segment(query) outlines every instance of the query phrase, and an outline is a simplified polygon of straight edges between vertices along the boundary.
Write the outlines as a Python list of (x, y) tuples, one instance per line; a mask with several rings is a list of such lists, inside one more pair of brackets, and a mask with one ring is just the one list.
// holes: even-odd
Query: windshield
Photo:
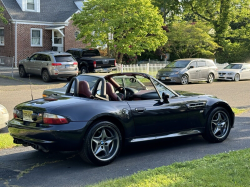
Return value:
[(230, 64), (223, 69), (241, 69), (242, 68), (242, 64)]
[(165, 67), (167, 68), (185, 68), (190, 62), (190, 60), (184, 61), (186, 60), (178, 60), (180, 61), (175, 61), (170, 63)]
[(144, 84), (139, 80), (135, 78), (132, 76), (115, 76), (117, 77), (113, 77), (113, 78), (116, 82), (117, 83), (121, 86), (125, 85), (123, 86), (131, 88), (138, 90), (146, 90), (146, 88)]

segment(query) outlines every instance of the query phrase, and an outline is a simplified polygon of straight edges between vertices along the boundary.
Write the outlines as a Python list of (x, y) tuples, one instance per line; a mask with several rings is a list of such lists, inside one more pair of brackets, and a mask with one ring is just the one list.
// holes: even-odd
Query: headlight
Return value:
[(176, 75), (180, 73), (178, 72), (174, 72), (174, 73), (169, 74), (171, 75)]
[(233, 75), (235, 73), (228, 73), (228, 75)]

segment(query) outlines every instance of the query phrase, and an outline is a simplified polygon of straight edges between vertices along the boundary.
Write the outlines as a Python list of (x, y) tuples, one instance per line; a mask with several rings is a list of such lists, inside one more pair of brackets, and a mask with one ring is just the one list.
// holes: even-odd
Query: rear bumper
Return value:
[(56, 78), (60, 78), (58, 77), (62, 78), (73, 77), (78, 75), (78, 68), (77, 70), (71, 71), (65, 71), (61, 72), (57, 70), (52, 70), (50, 73), (50, 77), (54, 79)]
[(75, 151), (80, 149), (82, 144), (83, 136), (87, 122), (71, 122), (67, 124), (61, 125), (47, 125), (43, 124), (29, 123), (14, 119), (13, 119), (8, 122), (7, 126), (11, 136), (16, 140), (30, 144), (36, 145), (40, 145), (49, 150), (66, 151)]
[(117, 68), (116, 67), (112, 67), (110, 68), (103, 68), (93, 69), (93, 72), (106, 72), (106, 73), (117, 70)]

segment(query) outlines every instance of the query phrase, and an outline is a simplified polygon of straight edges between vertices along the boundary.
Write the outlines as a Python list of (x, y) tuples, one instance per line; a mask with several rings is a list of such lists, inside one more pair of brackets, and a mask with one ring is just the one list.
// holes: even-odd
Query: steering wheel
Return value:
[[(114, 90), (116, 91), (114, 92), (119, 91), (119, 93), (123, 92), (124, 98), (125, 99), (120, 98), (123, 100), (126, 99), (126, 88), (124, 87), (118, 87)], [(118, 94), (118, 96), (119, 96), (119, 95)]]

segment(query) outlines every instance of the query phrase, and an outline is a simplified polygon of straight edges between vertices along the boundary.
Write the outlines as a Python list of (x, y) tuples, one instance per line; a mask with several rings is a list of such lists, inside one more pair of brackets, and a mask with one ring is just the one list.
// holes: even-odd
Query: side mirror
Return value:
[(247, 69), (245, 68), (243, 68), (242, 71)]
[(30, 60), (30, 57), (25, 58), (28, 60)]
[(169, 99), (168, 101), (169, 97), (169, 95), (163, 92), (162, 94), (162, 98), (164, 103), (169, 103)]
[(192, 69), (190, 68), (194, 68), (194, 66), (190, 66), (189, 68)]

